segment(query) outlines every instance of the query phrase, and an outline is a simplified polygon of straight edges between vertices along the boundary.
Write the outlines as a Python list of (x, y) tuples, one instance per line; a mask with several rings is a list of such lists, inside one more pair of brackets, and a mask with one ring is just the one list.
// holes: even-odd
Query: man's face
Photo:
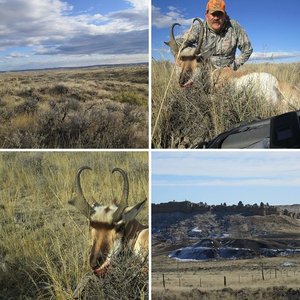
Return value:
[(226, 18), (226, 14), (221, 11), (217, 11), (210, 13), (212, 12), (207, 11), (206, 14), (206, 19), (212, 29), (217, 32), (221, 30), (223, 28), (223, 24), (224, 24)]

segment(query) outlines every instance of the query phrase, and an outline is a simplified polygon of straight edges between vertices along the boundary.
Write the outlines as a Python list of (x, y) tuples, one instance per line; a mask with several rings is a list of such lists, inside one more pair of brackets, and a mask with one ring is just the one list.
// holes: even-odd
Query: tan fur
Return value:
[(286, 105), (289, 107), (291, 107), (296, 110), (300, 108), (300, 89), (286, 82), (279, 81), (279, 91), (281, 94), (284, 100)]
[[(125, 250), (130, 250), (135, 255), (141, 258), (142, 260), (148, 258), (148, 228), (140, 223), (135, 219), (130, 220), (127, 224), (120, 224), (112, 222), (109, 222), (111, 214), (117, 209), (117, 206), (108, 206), (106, 207), (99, 207), (95, 208), (95, 212), (90, 221), (92, 242), (90, 257), (90, 266), (98, 272), (103, 272), (103, 267), (107, 268), (109, 266), (110, 260), (113, 256)], [(130, 212), (134, 211), (134, 207), (129, 207), (125, 209), (124, 214), (126, 214), (126, 211)], [(103, 223), (99, 221), (103, 219)]]
[[(275, 105), (281, 105), (286, 106), (286, 109), (293, 109), (295, 110), (300, 108), (300, 89), (286, 82), (280, 82), (276, 77), (269, 73), (264, 72), (234, 71), (229, 68), (215, 69), (211, 66), (210, 71), (207, 77), (207, 83), (211, 82), (210, 86), (214, 91), (229, 83), (236, 87), (239, 90), (246, 90), (249, 88), (253, 88), (270, 102)], [(179, 76), (179, 84), (184, 87), (191, 85), (196, 77), (208, 66), (208, 62), (198, 62), (195, 57), (179, 57), (176, 61), (177, 73)]]
[(143, 229), (139, 234), (133, 249), (133, 252), (142, 257), (144, 257), (143, 258), (148, 256), (148, 246), (149, 230), (147, 229)]
[(128, 223), (125, 229), (125, 234), (128, 247), (132, 250), (133, 253), (144, 258), (148, 256), (148, 240), (149, 232), (148, 228), (140, 223), (136, 220), (133, 220)]
[(96, 267), (99, 264), (103, 264), (113, 245), (113, 241), (117, 238), (121, 238), (116, 232), (113, 226), (109, 226), (105, 223), (101, 223), (91, 222), (91, 229), (92, 247), (90, 255), (90, 264), (92, 268)]

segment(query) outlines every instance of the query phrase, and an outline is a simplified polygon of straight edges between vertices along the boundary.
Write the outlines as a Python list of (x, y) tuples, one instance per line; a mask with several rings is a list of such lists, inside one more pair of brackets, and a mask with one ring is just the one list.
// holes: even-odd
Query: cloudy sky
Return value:
[(101, 64), (147, 62), (148, 58), (148, 19), (149, 7), (148, 0), (63, 0), (0, 0), (0, 71), (9, 70), (69, 66), (77, 66)]
[(156, 151), (152, 153), (152, 202), (157, 203), (166, 202), (175, 200), (180, 201), (188, 200), (196, 203), (201, 201), (210, 204), (218, 204), (226, 202), (228, 204), (237, 204), (240, 200), (245, 204), (251, 204), (263, 202), (275, 205), (284, 204), (300, 204), (300, 152), (288, 151), (229, 151), (231, 152), (223, 151), (199, 151), (195, 152), (187, 151), (169, 151)]
[[(246, 1), (235, 0), (227, 1), (226, 9), (229, 16), (239, 22), (244, 28), (250, 37), (254, 50), (250, 60), (259, 61), (266, 59), (274, 61), (283, 62), (300, 61), (300, 27), (298, 23), (299, 13), (299, 0), (291, 0), (287, 1), (281, 0), (256, 0)], [(152, 56), (157, 59), (168, 59), (171, 57), (167, 47), (163, 45), (163, 41), (169, 40), (169, 27), (173, 22), (178, 22), (182, 25), (181, 29), (176, 29), (175, 34), (179, 34), (188, 29), (194, 16), (204, 18), (205, 9), (207, 1), (205, 0), (200, 1), (190, 0), (152, 0)]]

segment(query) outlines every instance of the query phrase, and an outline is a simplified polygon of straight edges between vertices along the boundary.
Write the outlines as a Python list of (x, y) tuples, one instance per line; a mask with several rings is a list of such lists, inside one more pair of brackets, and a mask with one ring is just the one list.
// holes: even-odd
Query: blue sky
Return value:
[[(239, 22), (245, 29), (252, 43), (254, 50), (250, 60), (260, 61), (267, 57), (276, 62), (281, 62), (300, 61), (300, 46), (299, 5), (299, 0), (291, 0), (287, 1), (279, 0), (254, 0), (248, 1), (242, 0), (226, 0), (226, 9), (229, 16)], [(207, 0), (198, 1), (192, 0), (152, 0), (152, 56), (157, 59), (168, 59), (171, 57), (167, 47), (163, 45), (163, 41), (169, 40), (169, 26), (175, 22), (179, 22), (182, 26), (181, 30), (176, 28), (175, 34), (179, 35), (190, 27), (191, 21), (194, 17), (204, 17)]]
[(300, 152), (288, 151), (253, 151), (204, 151), (180, 151), (153, 151), (152, 156), (152, 202), (157, 203), (173, 201), (182, 201), (187, 200), (197, 203), (202, 201), (211, 204), (218, 204), (226, 202), (228, 204), (237, 204), (240, 200), (245, 204), (251, 204), (263, 202), (274, 205), (287, 204), (300, 204)]
[(149, 5), (148, 0), (115, 0), (109, 1), (97, 0), (0, 0), (0, 71), (38, 68), (59, 67), (69, 67), (100, 64), (125, 63), (148, 62), (148, 25)]

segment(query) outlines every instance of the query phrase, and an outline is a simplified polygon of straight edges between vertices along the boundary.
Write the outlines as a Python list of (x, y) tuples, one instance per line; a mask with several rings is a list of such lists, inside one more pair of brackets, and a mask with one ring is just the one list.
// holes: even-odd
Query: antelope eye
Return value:
[(124, 231), (125, 227), (125, 224), (118, 224), (120, 225), (116, 225), (115, 228), (116, 233), (122, 233), (120, 232)]

